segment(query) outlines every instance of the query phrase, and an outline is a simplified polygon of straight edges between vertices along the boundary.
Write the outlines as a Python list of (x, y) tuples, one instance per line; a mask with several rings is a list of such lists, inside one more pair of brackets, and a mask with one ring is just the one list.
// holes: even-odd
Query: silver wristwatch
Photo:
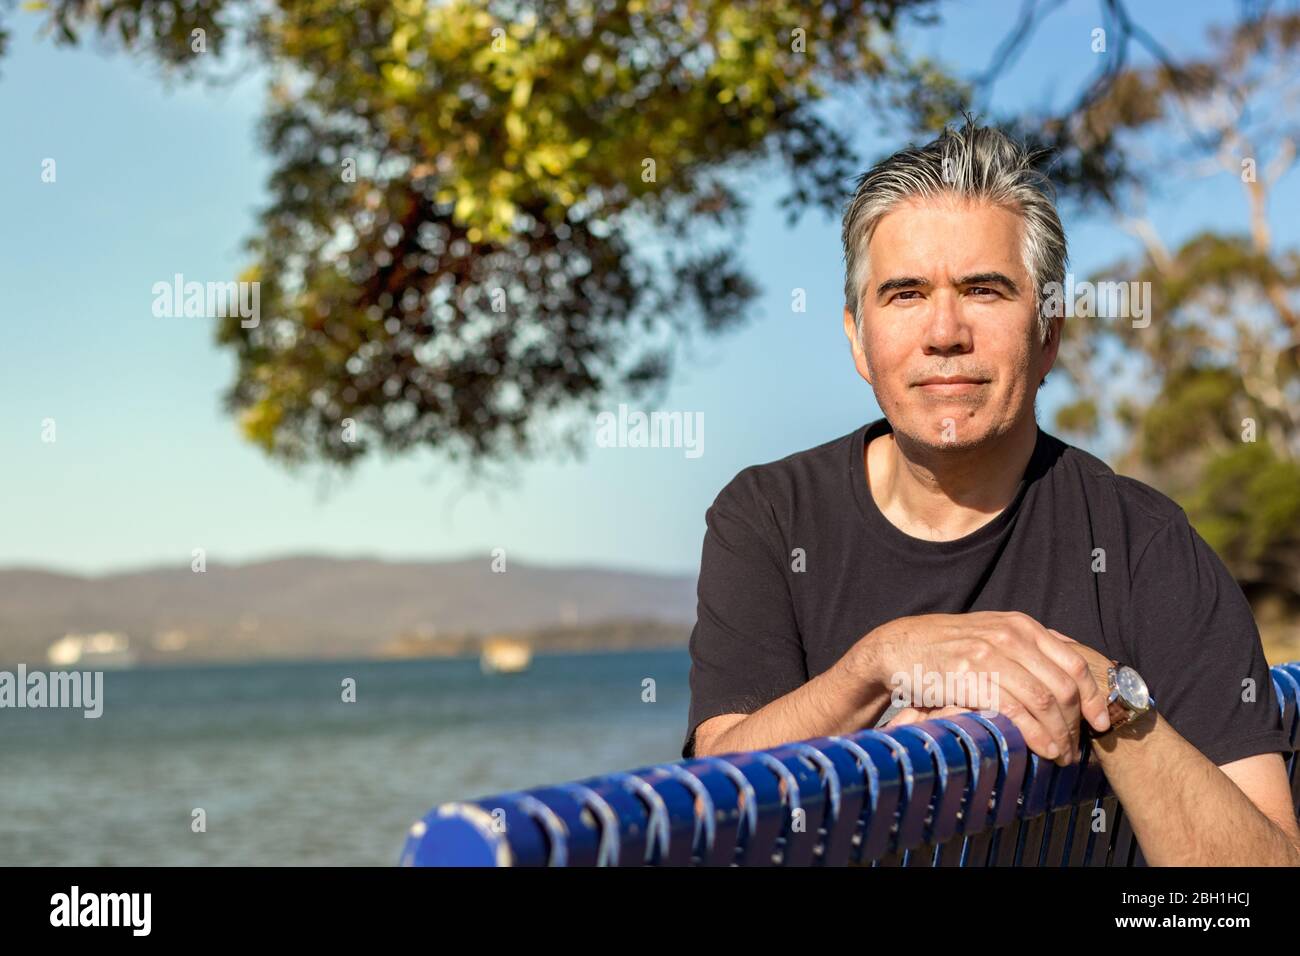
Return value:
[(1155, 700), (1143, 679), (1135, 669), (1112, 660), (1108, 673), (1108, 712), (1111, 724), (1110, 731), (1129, 723), (1146, 713), (1155, 709)]

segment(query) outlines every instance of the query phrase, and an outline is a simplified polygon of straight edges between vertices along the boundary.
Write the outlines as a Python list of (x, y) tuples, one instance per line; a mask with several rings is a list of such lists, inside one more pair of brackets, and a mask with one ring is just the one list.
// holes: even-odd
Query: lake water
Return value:
[[(283, 663), (212, 667), (144, 669), (104, 673), (104, 715), (86, 720), (79, 711), (0, 709), (0, 865), (394, 865), (408, 826), (441, 801), (489, 795), (679, 759), (687, 715), (689, 655), (684, 650), (537, 656), (526, 674), (485, 677), (475, 660)], [(344, 678), (356, 680), (356, 702), (342, 701)], [(193, 811), (206, 813), (206, 832), (192, 832)], [(643, 702), (643, 680), (653, 678), (655, 701)]]

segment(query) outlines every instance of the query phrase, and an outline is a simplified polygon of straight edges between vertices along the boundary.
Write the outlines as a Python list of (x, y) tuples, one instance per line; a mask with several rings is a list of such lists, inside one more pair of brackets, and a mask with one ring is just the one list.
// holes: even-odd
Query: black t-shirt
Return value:
[[(1243, 592), (1176, 503), (1142, 482), (1116, 474), (1100, 460), (1039, 429), (1034, 451), (1012, 503), (985, 525), (958, 539), (932, 542), (903, 533), (880, 512), (866, 483), (864, 447), (891, 427), (883, 417), (831, 442), (737, 473), (707, 510), (695, 625), (691, 638), (690, 713), (682, 757), (693, 756), (695, 727), (719, 714), (753, 712), (827, 670), (861, 637), (885, 622), (913, 614), (1016, 610), (1140, 671), (1166, 721), (1217, 766), (1259, 753), (1290, 750), (1258, 630)], [(1253, 680), (1254, 701), (1245, 701), (1247, 680)]]

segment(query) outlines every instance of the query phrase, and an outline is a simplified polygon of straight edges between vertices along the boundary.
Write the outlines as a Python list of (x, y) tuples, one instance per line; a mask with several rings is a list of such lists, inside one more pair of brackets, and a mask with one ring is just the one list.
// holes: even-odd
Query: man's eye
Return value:
[(919, 292), (915, 290), (903, 290), (895, 295), (893, 299), (898, 300), (906, 296), (919, 296)]
[(974, 293), (980, 293), (987, 294), (980, 297), (994, 296), (998, 294), (997, 291), (988, 287), (972, 287), (971, 292)]

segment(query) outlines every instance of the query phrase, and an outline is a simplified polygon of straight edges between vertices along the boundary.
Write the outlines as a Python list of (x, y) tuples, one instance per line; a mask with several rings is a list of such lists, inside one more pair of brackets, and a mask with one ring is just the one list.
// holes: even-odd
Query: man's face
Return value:
[[(851, 314), (846, 308), (844, 322), (859, 372), (872, 386), (879, 405), (896, 432), (921, 445), (936, 448), (973, 447), (1012, 430), (1017, 423), (1033, 418), (1036, 387), (1054, 362), (1059, 336), (1055, 330), (1047, 346), (1042, 346), (1037, 329), (1037, 297), (1023, 260), (1021, 241), (1022, 220), (1014, 213), (997, 206), (945, 198), (905, 203), (881, 219), (867, 249), (867, 271), (859, 286), (863, 338), (859, 344)], [(958, 378), (960, 382), (940, 383), (939, 378)]]

